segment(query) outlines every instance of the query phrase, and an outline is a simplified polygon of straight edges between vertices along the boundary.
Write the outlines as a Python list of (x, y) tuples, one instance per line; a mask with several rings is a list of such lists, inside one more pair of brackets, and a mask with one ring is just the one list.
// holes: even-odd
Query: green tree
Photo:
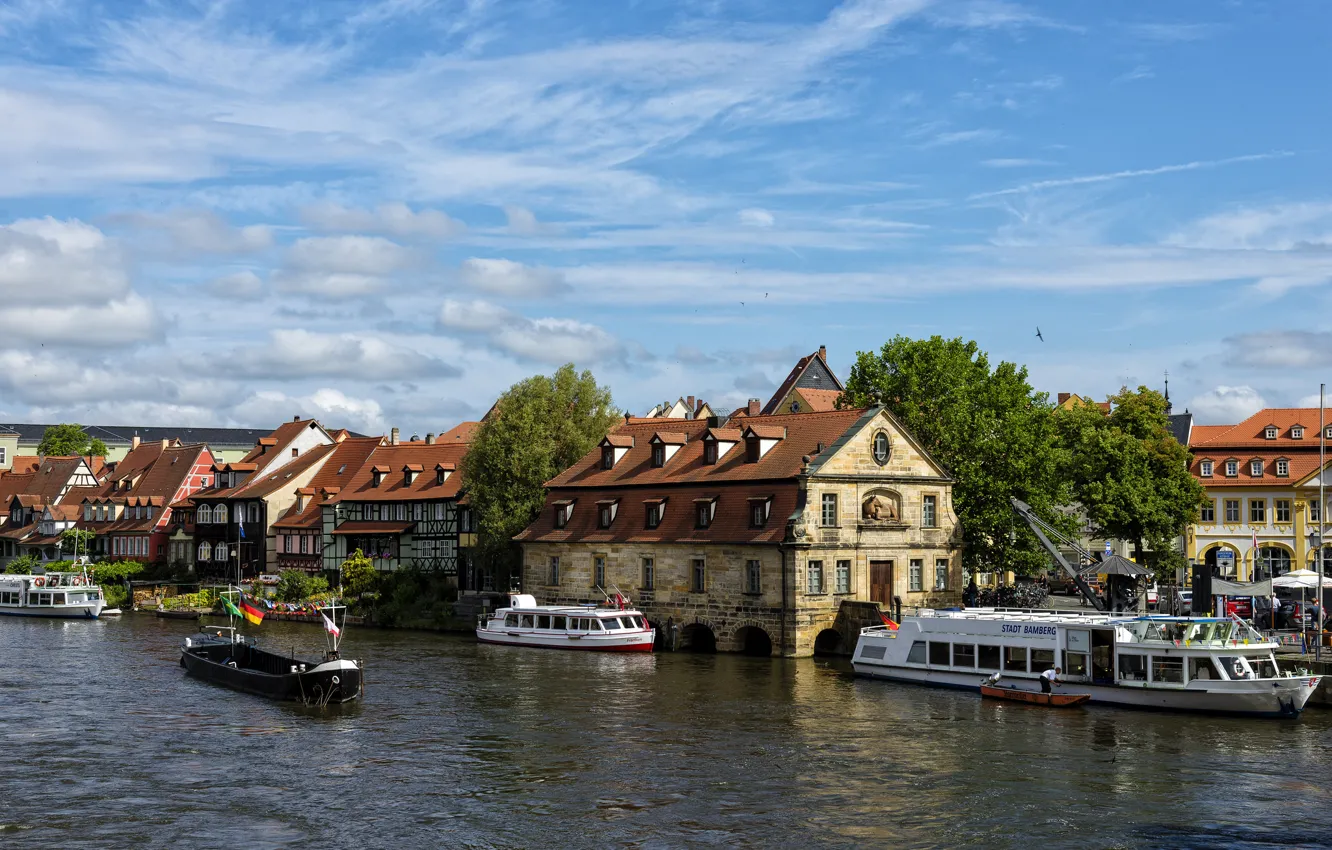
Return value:
[(598, 384), (590, 371), (577, 372), (573, 364), (565, 364), (552, 376), (537, 375), (515, 384), (499, 398), (494, 409), (477, 430), (463, 462), (464, 485), (468, 492), (478, 531), (477, 555), (483, 563), (503, 574), (517, 562), (517, 548), (511, 539), (537, 516), (545, 500), (544, 483), (591, 451), (618, 418), (609, 389)]
[(378, 578), (378, 574), (371, 559), (365, 556), (359, 548), (340, 565), (341, 580), (345, 590), (348, 594), (358, 597), (373, 590)]
[(1010, 500), (1014, 496), (1028, 503), (1050, 522), (1071, 529), (1074, 521), (1053, 509), (1068, 501), (1069, 489), (1060, 479), (1060, 452), (1047, 395), (1033, 391), (1025, 368), (1005, 361), (993, 366), (975, 342), (938, 337), (920, 341), (899, 336), (886, 343), (879, 352), (860, 352), (839, 403), (844, 406), (884, 405), (953, 477), (953, 504), (961, 526), (964, 566), (971, 571), (1011, 570), (1024, 575), (1050, 568), (1051, 559), (1023, 521), (1013, 512)]
[(60, 548), (62, 553), (84, 557), (90, 557), (91, 548), (96, 537), (95, 533), (87, 530), (75, 528), (68, 528), (60, 533)]
[(38, 447), (38, 455), (59, 456), (89, 455), (105, 457), (109, 452), (101, 439), (92, 438), (84, 432), (81, 425), (73, 423), (48, 426)]
[(1071, 482), (1075, 496), (1098, 535), (1134, 542), (1135, 560), (1146, 563), (1145, 549), (1150, 548), (1157, 572), (1166, 574), (1182, 563), (1183, 555), (1174, 547), (1174, 539), (1189, 524), (1196, 521), (1206, 493), (1189, 472), (1190, 458), (1187, 448), (1178, 443), (1170, 432), (1164, 396), (1144, 386), (1132, 392), (1125, 387), (1109, 399), (1113, 410), (1108, 416), (1094, 406), (1062, 411), (1055, 417), (1065, 451), (1066, 475)]
[(275, 594), (279, 600), (292, 603), (304, 601), (310, 594), (311, 581), (306, 573), (295, 570), (286, 570), (281, 572), (275, 590)]
[(5, 573), (13, 575), (28, 575), (32, 573), (33, 569), (40, 564), (40, 560), (36, 555), (26, 554), (18, 557), (10, 561), (3, 569)]

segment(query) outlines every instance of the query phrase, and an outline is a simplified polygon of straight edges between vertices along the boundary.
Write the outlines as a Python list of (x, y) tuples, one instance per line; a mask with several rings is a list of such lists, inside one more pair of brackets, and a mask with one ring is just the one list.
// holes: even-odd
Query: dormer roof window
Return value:
[(1228, 459), (1225, 463), (1225, 475), (1228, 477), (1236, 477), (1238, 474), (1238, 461), (1235, 459)]
[(1276, 459), (1275, 464), (1275, 474), (1279, 477), (1289, 477), (1289, 459), (1284, 457)]
[(765, 528), (771, 511), (772, 496), (762, 496), (760, 497), (750, 497), (748, 501), (750, 517), (750, 527), (756, 529)]
[(1264, 438), (1268, 440), (1273, 440), (1277, 439), (1279, 431), (1276, 425), (1269, 425), (1265, 427)]
[(446, 482), (456, 469), (454, 463), (445, 463), (441, 462), (435, 466), (436, 478), (436, 485), (441, 485)]
[(684, 433), (666, 432), (656, 432), (650, 439), (652, 455), (652, 466), (658, 468), (663, 467), (687, 441), (687, 437)]
[(746, 443), (747, 461), (751, 463), (758, 462), (763, 457), (786, 436), (786, 428), (781, 426), (751, 425), (744, 429), (744, 438)]
[(716, 497), (694, 499), (696, 522), (696, 528), (701, 529), (706, 529), (710, 527), (715, 517), (716, 508), (718, 500)]
[(1293, 425), (1290, 430), (1290, 435), (1292, 439), (1300, 440), (1304, 438), (1304, 429), (1302, 425)]
[(1263, 461), (1260, 459), (1252, 459), (1250, 462), (1250, 475), (1253, 477), (1263, 477)]
[(619, 499), (606, 499), (597, 502), (598, 514), (598, 529), (606, 529), (610, 528), (614, 521), (618, 512)]
[(645, 511), (645, 527), (648, 529), (655, 529), (659, 527), (664, 516), (664, 511), (667, 500), (664, 498), (644, 499)]
[(377, 464), (372, 467), (372, 472), (371, 476), (372, 482), (372, 487), (378, 488), (381, 484), (384, 478), (391, 470), (387, 465)]
[(1200, 467), (1199, 471), (1201, 476), (1206, 477), (1211, 477), (1213, 474), (1213, 461), (1209, 459), (1205, 459), (1200, 462)]
[(739, 429), (726, 429), (715, 428), (707, 430), (704, 437), (703, 461), (705, 465), (715, 465), (732, 448), (743, 439), (743, 432)]
[(553, 503), (554, 507), (554, 520), (553, 524), (555, 529), (562, 529), (566, 527), (571, 515), (575, 500), (558, 500)]
[(402, 469), (403, 474), (404, 486), (410, 486), (413, 482), (415, 476), (423, 471), (423, 465), (418, 463), (404, 465)]
[(613, 468), (634, 445), (634, 438), (630, 435), (611, 434), (606, 436), (599, 445), (602, 451), (602, 468), (608, 470)]

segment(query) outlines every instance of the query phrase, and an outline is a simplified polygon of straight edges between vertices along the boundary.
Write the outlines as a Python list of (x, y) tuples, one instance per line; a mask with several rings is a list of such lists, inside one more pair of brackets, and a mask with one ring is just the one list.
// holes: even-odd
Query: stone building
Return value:
[(547, 501), (538, 519), (516, 537), (523, 547), (523, 588), (546, 603), (600, 602), (602, 589), (625, 592), (667, 636), (686, 646), (797, 656), (813, 654), (815, 648), (848, 650), (869, 602), (889, 606), (899, 597), (904, 607), (957, 604), (961, 595), (960, 544), (951, 503), (951, 478), (888, 412), (875, 408), (743, 417), (724, 424), (717, 420), (626, 419), (584, 458), (549, 482)]

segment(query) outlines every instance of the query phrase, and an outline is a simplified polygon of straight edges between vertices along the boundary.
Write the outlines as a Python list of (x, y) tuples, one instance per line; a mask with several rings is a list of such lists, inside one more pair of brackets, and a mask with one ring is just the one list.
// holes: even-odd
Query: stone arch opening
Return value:
[(703, 623), (693, 623), (684, 626), (680, 634), (680, 650), (690, 652), (715, 653), (717, 648), (716, 637), (712, 629)]
[(767, 657), (772, 655), (773, 645), (771, 638), (763, 629), (753, 626), (746, 626), (737, 630), (735, 637), (735, 648), (746, 655)]
[(833, 655), (843, 653), (843, 637), (839, 631), (832, 628), (827, 628), (817, 634), (814, 645), (814, 655)]

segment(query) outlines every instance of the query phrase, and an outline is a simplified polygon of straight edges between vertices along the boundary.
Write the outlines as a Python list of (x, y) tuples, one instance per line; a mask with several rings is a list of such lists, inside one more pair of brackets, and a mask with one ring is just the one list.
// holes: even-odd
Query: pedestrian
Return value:
[(1047, 694), (1052, 692), (1052, 686), (1058, 682), (1058, 677), (1062, 670), (1058, 667), (1046, 670), (1041, 674), (1040, 681), (1042, 692)]

